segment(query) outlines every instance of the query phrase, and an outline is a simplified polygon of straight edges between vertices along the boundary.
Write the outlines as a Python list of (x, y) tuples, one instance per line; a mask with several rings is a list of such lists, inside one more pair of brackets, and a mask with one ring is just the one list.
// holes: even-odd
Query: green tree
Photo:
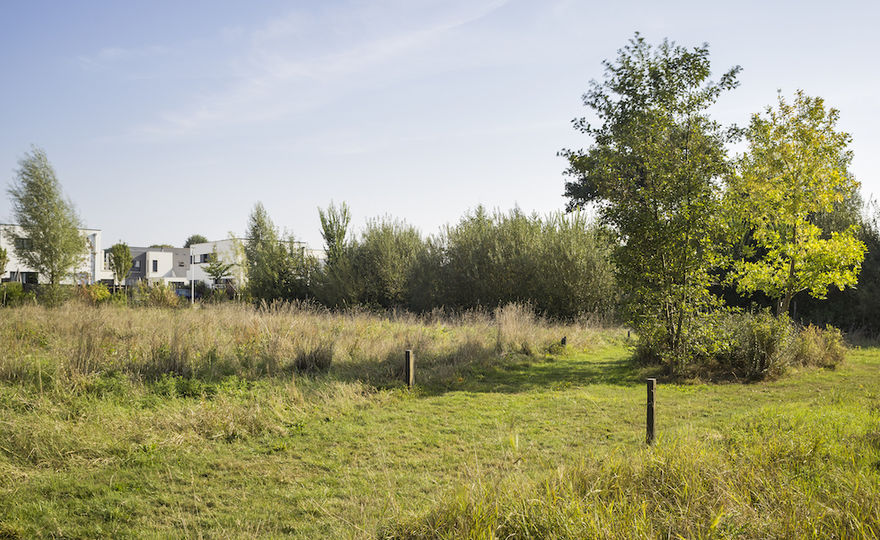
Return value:
[(616, 237), (615, 262), (617, 282), (624, 294), (630, 320), (653, 352), (681, 363), (690, 358), (699, 313), (711, 307), (716, 299), (708, 290), (713, 281), (711, 270), (718, 264), (717, 238), (720, 197), (719, 179), (730, 170), (724, 144), (733, 136), (708, 116), (707, 111), (723, 92), (737, 87), (738, 66), (726, 71), (716, 83), (711, 80), (708, 44), (688, 50), (666, 40), (654, 48), (637, 34), (618, 54), (616, 62), (605, 61), (605, 81), (593, 81), (583, 100), (599, 120), (596, 127), (583, 118), (574, 120), (574, 127), (594, 140), (588, 151), (561, 151), (570, 163), (566, 173), (574, 179), (565, 184), (569, 210), (593, 203), (601, 220)]
[(350, 209), (344, 201), (338, 208), (331, 202), (326, 211), (319, 208), (319, 214), (322, 230), (322, 236), (325, 242), (326, 254), (326, 262), (329, 267), (333, 266), (343, 257), (347, 245), (346, 238), (351, 218)]
[(351, 215), (349, 207), (344, 202), (337, 208), (332, 202), (326, 210), (319, 209), (319, 215), (325, 247), (325, 260), (320, 272), (316, 292), (321, 301), (327, 305), (334, 306), (346, 305), (357, 301), (358, 287), (352, 262), (352, 248), (354, 244), (348, 237)]
[(111, 246), (109, 257), (109, 266), (114, 275), (114, 282), (116, 286), (124, 282), (130, 271), (133, 264), (133, 261), (129, 247), (126, 243), (120, 242)]
[(280, 254), (278, 249), (279, 243), (278, 233), (262, 203), (258, 202), (250, 215), (244, 248), (247, 269), (248, 287), (255, 300), (272, 300), (276, 295), (277, 284), (281, 278), (278, 273), (279, 267), (277, 261)]
[(306, 253), (304, 247), (291, 236), (282, 239), (262, 204), (258, 202), (250, 215), (244, 249), (247, 271), (248, 287), (254, 299), (258, 301), (286, 300), (303, 299), (309, 296), (310, 288), (317, 269), (317, 261)]
[(220, 280), (229, 274), (231, 269), (235, 266), (233, 263), (226, 263), (220, 258), (215, 245), (212, 250), (209, 262), (204, 271), (213, 279), (214, 284), (218, 284)]
[(407, 306), (413, 269), (422, 252), (426, 249), (426, 245), (417, 229), (401, 221), (384, 218), (369, 221), (353, 251), (352, 257), (356, 279), (359, 286), (359, 301), (363, 304), (385, 308)]
[(188, 248), (194, 244), (207, 243), (208, 239), (204, 236), (200, 234), (194, 234), (189, 236), (184, 244), (183, 248)]
[(751, 231), (752, 242), (745, 251), (745, 257), (735, 262), (732, 278), (741, 293), (763, 292), (775, 301), (777, 314), (789, 313), (792, 296), (806, 290), (815, 298), (824, 298), (830, 285), (841, 289), (855, 285), (866, 248), (859, 239), (857, 226), (853, 225), (827, 234), (819, 227), (822, 222), (818, 217), (833, 215), (835, 207), (857, 199), (858, 184), (848, 170), (852, 158), (850, 134), (838, 130), (839, 110), (825, 107), (823, 99), (810, 97), (798, 90), (791, 105), (780, 94), (777, 108), (768, 107), (764, 115), (754, 114), (746, 134), (749, 149), (739, 162), (738, 173), (731, 178), (728, 198), (729, 206), (740, 209), (741, 220)]
[(52, 289), (83, 260), (87, 250), (86, 238), (80, 233), (81, 223), (71, 202), (65, 199), (53, 168), (42, 149), (35, 147), (19, 161), (15, 180), (8, 191), (11, 201), (13, 218), (21, 228), (28, 242), (16, 242), (15, 229), (11, 228), (6, 232), (18, 258), (47, 278)]

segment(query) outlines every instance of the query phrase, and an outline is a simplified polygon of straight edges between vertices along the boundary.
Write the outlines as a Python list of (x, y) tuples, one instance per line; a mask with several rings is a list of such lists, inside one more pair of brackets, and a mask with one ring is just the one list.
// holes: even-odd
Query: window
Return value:
[(158, 260), (152, 260), (152, 271), (154, 272), (158, 272)]
[(206, 253), (201, 255), (201, 261), (199, 262), (206, 263), (207, 263), (211, 261), (211, 255), (210, 253)]
[(141, 264), (140, 260), (134, 260), (133, 263), (133, 268), (136, 270), (140, 270), (141, 268)]
[(29, 238), (17, 237), (15, 240), (15, 246), (16, 250), (23, 251), (27, 251), (32, 249), (32, 243)]
[(178, 266), (180, 267), (184, 267), (184, 263), (183, 261), (179, 261)]

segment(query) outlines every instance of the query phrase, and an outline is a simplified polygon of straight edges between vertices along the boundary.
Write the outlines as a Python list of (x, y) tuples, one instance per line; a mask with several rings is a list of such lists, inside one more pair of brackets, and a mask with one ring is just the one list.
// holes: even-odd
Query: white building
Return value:
[[(20, 246), (27, 246), (29, 240), (20, 226), (11, 224), (0, 224), (0, 247), (6, 250), (9, 260), (4, 271), (0, 276), (1, 281), (18, 281), (24, 283), (45, 283), (49, 279), (45, 276), (39, 276), (36, 269), (30, 267), (17, 257), (14, 249), (16, 244)], [(91, 284), (106, 279), (112, 279), (112, 273), (105, 265), (105, 260), (101, 246), (102, 237), (99, 229), (80, 229), (80, 233), (87, 239), (87, 249), (84, 253), (80, 263), (76, 266), (71, 276), (64, 279), (61, 283)]]
[[(197, 282), (201, 281), (211, 287), (230, 284), (237, 288), (245, 283), (245, 262), (243, 249), (244, 241), (236, 238), (215, 241), (191, 245), (191, 265), (189, 277)], [(213, 279), (207, 272), (207, 267), (211, 260), (212, 255), (215, 251), (220, 261), (232, 265), (228, 273), (222, 278), (220, 283), (215, 284)]]
[[(181, 289), (189, 286), (189, 249), (183, 248), (149, 247), (129, 247), (132, 258), (132, 266), (125, 280), (125, 285), (133, 286), (142, 281), (155, 285), (159, 284)], [(104, 251), (105, 267), (110, 268), (110, 249)], [(112, 272), (109, 279), (113, 279)]]

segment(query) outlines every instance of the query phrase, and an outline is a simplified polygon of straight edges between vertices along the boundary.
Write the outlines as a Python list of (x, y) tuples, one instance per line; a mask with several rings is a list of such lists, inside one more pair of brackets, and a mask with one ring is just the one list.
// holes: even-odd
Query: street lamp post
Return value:
[(188, 249), (190, 250), (190, 268), (189, 275), (190, 273), (191, 295), (191, 305), (194, 305), (194, 262), (192, 246)]

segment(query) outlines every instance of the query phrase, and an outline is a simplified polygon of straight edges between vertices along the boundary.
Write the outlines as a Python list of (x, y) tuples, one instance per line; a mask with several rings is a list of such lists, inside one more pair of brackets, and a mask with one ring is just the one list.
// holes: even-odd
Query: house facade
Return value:
[[(47, 276), (39, 275), (36, 269), (30, 267), (16, 255), (16, 247), (27, 249), (30, 241), (21, 227), (13, 224), (0, 224), (0, 247), (6, 250), (9, 260), (4, 271), (0, 276), (0, 281), (15, 281), (31, 284), (44, 283), (48, 282)], [(95, 229), (80, 229), (80, 233), (86, 238), (87, 246), (80, 261), (76, 266), (70, 276), (61, 281), (65, 284), (91, 284), (107, 279), (112, 279), (112, 273), (106, 265), (103, 255), (101, 230)]]
[[(125, 286), (132, 286), (141, 281), (154, 285), (158, 284), (171, 286), (178, 289), (188, 287), (189, 283), (190, 261), (188, 248), (140, 247), (129, 247), (132, 257), (132, 266), (129, 273), (124, 282)], [(110, 254), (110, 249), (104, 250), (105, 265), (109, 268)]]
[[(245, 283), (245, 264), (243, 248), (243, 240), (235, 238), (220, 240), (192, 245), (192, 269), (191, 278), (204, 283), (211, 287), (222, 286), (231, 286), (237, 288)], [(221, 262), (232, 265), (229, 271), (221, 279), (219, 283), (214, 283), (214, 279), (206, 272), (215, 251)]]

